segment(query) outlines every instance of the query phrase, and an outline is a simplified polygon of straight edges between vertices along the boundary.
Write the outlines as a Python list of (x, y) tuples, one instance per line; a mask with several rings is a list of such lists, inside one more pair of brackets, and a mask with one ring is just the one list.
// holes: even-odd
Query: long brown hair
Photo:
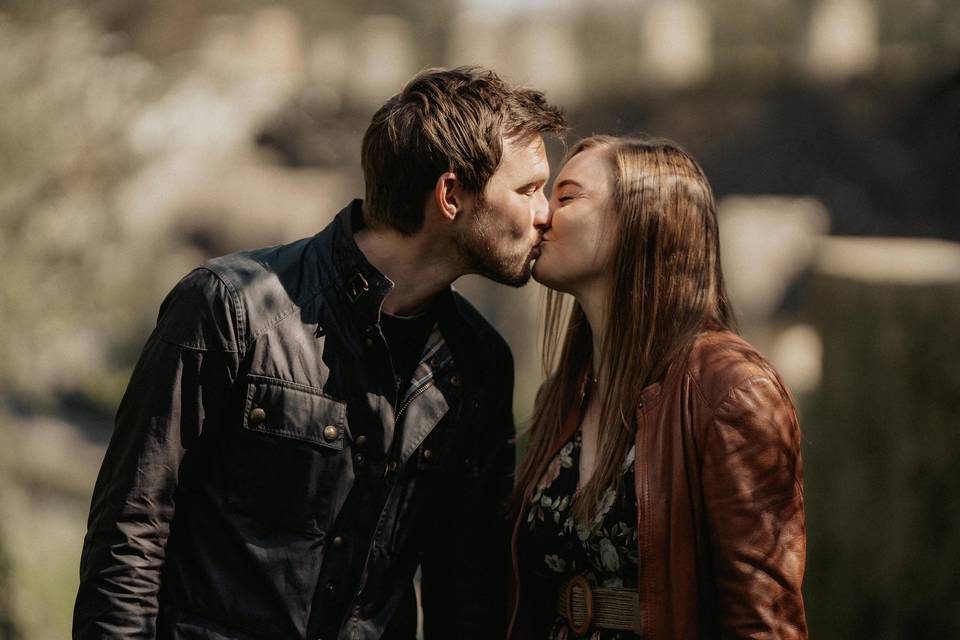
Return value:
[[(616, 220), (612, 287), (607, 296), (607, 325), (599, 354), (607, 383), (601, 398), (596, 470), (574, 500), (573, 515), (581, 521), (589, 517), (606, 489), (619, 487), (622, 464), (634, 438), (634, 417), (641, 388), (662, 379), (672, 361), (684, 355), (698, 332), (711, 323), (736, 331), (736, 325), (725, 289), (720, 262), (716, 207), (713, 193), (701, 167), (689, 153), (669, 140), (641, 137), (592, 136), (572, 146), (563, 163), (586, 149), (603, 148), (612, 168), (613, 190), (610, 206)], [(579, 408), (584, 381), (591, 371), (593, 335), (581, 306), (559, 292), (548, 292), (543, 340), (544, 369), (547, 377), (537, 396), (526, 455), (519, 469), (514, 506), (525, 508), (550, 460), (565, 417)]]

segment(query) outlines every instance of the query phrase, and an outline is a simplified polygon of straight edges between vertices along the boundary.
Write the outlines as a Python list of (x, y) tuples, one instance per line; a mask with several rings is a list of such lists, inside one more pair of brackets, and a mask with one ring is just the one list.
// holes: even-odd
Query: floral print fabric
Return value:
[[(576, 494), (579, 480), (579, 465), (582, 436), (579, 430), (563, 447), (548, 467), (537, 488), (526, 516), (527, 545), (537, 562), (539, 572), (554, 579), (557, 586), (567, 577), (576, 574), (585, 575), (592, 585), (604, 587), (636, 588), (639, 565), (637, 550), (637, 507), (633, 479), (634, 448), (630, 450), (623, 464), (623, 477), (618, 491), (610, 488), (602, 497), (592, 517), (584, 523), (576, 522), (571, 511), (571, 503)], [(640, 636), (630, 631), (591, 629), (586, 636), (576, 636), (558, 614), (548, 636), (549, 640), (634, 640)]]

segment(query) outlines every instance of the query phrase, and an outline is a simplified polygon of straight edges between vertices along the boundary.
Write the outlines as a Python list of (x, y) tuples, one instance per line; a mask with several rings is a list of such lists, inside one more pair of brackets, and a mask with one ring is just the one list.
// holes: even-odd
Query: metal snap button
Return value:
[(451, 376), (450, 380), (451, 384), (455, 386), (459, 386), (461, 382), (461, 380), (459, 376), (455, 374), (455, 375)]
[(326, 441), (331, 442), (337, 439), (339, 435), (339, 429), (335, 426), (329, 425), (324, 428), (323, 432), (323, 436)]
[(358, 435), (354, 441), (355, 447), (362, 448), (366, 446), (368, 439), (365, 435)]
[(249, 422), (254, 425), (258, 425), (263, 423), (266, 418), (266, 411), (258, 406), (250, 411), (249, 416)]
[(333, 545), (338, 547), (342, 545), (344, 541), (342, 537), (343, 536), (336, 536), (333, 540)]

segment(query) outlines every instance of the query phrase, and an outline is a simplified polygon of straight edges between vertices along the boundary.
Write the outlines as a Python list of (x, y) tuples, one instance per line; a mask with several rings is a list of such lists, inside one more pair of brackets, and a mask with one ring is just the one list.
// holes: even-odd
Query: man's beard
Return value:
[(514, 230), (503, 224), (497, 225), (497, 218), (492, 209), (482, 200), (478, 200), (472, 218), (464, 231), (457, 235), (456, 242), (469, 270), (501, 284), (516, 287), (520, 287), (527, 283), (531, 276), (531, 261), (536, 257), (535, 248), (523, 255), (504, 253), (503, 238), (514, 239)]

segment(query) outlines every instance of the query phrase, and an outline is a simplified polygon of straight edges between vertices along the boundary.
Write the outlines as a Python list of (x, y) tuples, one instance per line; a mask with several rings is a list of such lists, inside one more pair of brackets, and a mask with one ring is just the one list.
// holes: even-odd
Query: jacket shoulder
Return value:
[(245, 339), (248, 343), (298, 309), (304, 307), (319, 296), (322, 290), (320, 268), (315, 244), (318, 240), (317, 235), (287, 244), (234, 253), (211, 259), (203, 267), (213, 272), (224, 282), (234, 301), (244, 329)]
[(155, 333), (160, 339), (184, 348), (205, 351), (233, 352), (238, 350), (237, 339), (236, 310), (231, 296), (225, 284), (216, 274), (205, 268), (197, 268), (186, 275), (172, 288), (160, 305)]
[(767, 378), (786, 393), (778, 375), (770, 363), (751, 345), (741, 337), (727, 330), (712, 330), (700, 333), (692, 345), (687, 358), (686, 369), (687, 374), (697, 387), (704, 401), (710, 408), (714, 409), (724, 402), (732, 390), (745, 384), (750, 380)]

